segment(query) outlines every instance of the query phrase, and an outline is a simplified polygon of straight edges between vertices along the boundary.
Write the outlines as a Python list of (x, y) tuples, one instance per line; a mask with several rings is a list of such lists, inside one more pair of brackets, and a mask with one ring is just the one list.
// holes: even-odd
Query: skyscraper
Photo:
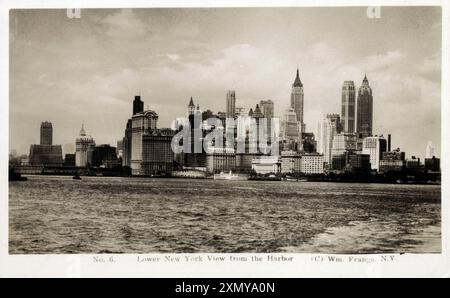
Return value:
[(87, 135), (84, 128), (84, 125), (82, 125), (78, 138), (76, 138), (76, 166), (79, 167), (87, 167), (92, 165), (93, 158), (93, 154), (95, 147), (95, 142), (92, 137)]
[(357, 104), (356, 131), (363, 138), (367, 137), (372, 136), (373, 107), (373, 101), (372, 90), (370, 86), (368, 81), (367, 76), (365, 76), (362, 84), (358, 90)]
[(342, 88), (342, 109), (341, 114), (343, 126), (344, 133), (355, 133), (355, 87), (353, 81), (344, 81)]
[(141, 169), (142, 161), (142, 145), (143, 135), (157, 128), (158, 114), (154, 111), (148, 110), (143, 112), (133, 115), (131, 125), (132, 125), (131, 132), (131, 161), (130, 165), (132, 170), (132, 175), (144, 175)]
[(383, 152), (387, 152), (387, 141), (385, 138), (376, 136), (374, 137), (368, 137), (364, 139), (362, 153), (370, 155), (370, 158), (371, 168), (375, 170), (379, 171), (380, 165), (380, 160), (382, 156)]
[(226, 101), (226, 117), (229, 118), (234, 118), (235, 116), (236, 111), (235, 108), (236, 100), (235, 91), (231, 90), (227, 92)]
[(324, 162), (330, 164), (331, 162), (331, 156), (333, 137), (336, 132), (336, 123), (331, 121), (331, 119), (327, 118), (319, 121), (318, 129), (317, 148), (317, 153), (323, 154), (324, 158)]
[(41, 123), (40, 132), (40, 145), (52, 145), (52, 136), (53, 132), (52, 123), (46, 121)]
[(135, 96), (135, 98), (133, 102), (133, 115), (139, 113), (143, 112), (144, 106), (144, 102), (142, 101), (140, 96)]
[(292, 86), (291, 95), (291, 106), (294, 110), (295, 113), (301, 129), (302, 134), (305, 130), (305, 125), (303, 120), (304, 100), (303, 85), (301, 81), (299, 75), (299, 71), (297, 67), (297, 70), (296, 77)]

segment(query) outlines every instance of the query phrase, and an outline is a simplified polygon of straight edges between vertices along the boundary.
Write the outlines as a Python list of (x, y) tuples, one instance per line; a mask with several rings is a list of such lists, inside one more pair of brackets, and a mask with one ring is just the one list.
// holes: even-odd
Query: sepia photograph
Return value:
[(9, 69), (8, 254), (13, 255), (88, 254), (206, 253), (435, 254), (442, 254), (441, 138), (442, 6), (330, 6), (326, 7), (211, 7), (38, 9), (34, 8), (16, 8), (9, 11)]

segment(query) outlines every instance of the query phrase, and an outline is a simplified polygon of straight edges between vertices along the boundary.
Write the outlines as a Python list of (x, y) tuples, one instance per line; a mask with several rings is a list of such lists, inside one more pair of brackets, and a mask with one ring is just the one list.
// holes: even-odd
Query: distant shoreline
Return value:
[[(334, 180), (328, 179), (319, 179), (316, 176), (312, 177), (305, 176), (296, 181), (292, 181), (296, 178), (290, 178), (291, 180), (287, 180), (280, 178), (251, 177), (247, 180), (241, 180), (244, 181), (253, 181), (276, 182), (302, 183), (309, 182), (339, 183), (353, 183), (376, 184), (388, 184), (411, 185), (426, 185), (441, 186), (441, 182), (414, 181), (402, 182), (398, 183), (398, 182), (378, 180), (376, 181), (359, 180), (351, 179), (347, 180), (343, 179), (338, 179)], [(85, 175), (80, 178), (120, 178), (143, 179), (181, 179), (186, 180), (190, 179), (199, 180), (215, 180), (212, 176), (206, 177), (188, 177), (166, 176), (113, 176), (91, 175)], [(22, 177), (66, 177), (70, 178), (71, 175), (35, 174), (23, 174)], [(228, 181), (226, 180), (216, 180), (219, 181)], [(14, 180), (9, 182), (15, 182)]]

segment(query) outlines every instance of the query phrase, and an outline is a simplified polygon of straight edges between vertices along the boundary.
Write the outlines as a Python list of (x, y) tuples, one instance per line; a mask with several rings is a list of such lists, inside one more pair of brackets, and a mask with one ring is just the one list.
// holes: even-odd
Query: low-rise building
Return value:
[(280, 173), (281, 167), (281, 159), (277, 156), (259, 156), (261, 157), (257, 157), (252, 160), (252, 169), (258, 174), (263, 174), (261, 175), (270, 174), (276, 174)]
[(236, 168), (236, 155), (233, 148), (224, 148), (222, 149), (216, 149), (212, 152), (208, 153), (206, 157), (206, 167), (208, 172), (212, 173), (216, 173), (234, 171)]
[(323, 154), (306, 154), (301, 156), (300, 169), (301, 172), (305, 174), (323, 174), (324, 172), (324, 158)]
[(281, 154), (281, 173), (299, 173), (301, 170), (301, 156), (298, 152), (292, 151), (283, 151)]

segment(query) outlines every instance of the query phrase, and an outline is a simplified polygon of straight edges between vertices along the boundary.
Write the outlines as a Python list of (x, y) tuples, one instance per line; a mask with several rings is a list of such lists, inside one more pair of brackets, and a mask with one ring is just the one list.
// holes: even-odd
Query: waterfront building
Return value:
[(266, 175), (267, 174), (277, 174), (280, 172), (281, 168), (281, 161), (279, 157), (277, 156), (258, 156), (260, 157), (253, 158), (252, 161), (252, 170), (253, 170), (258, 174)]
[(387, 140), (381, 136), (376, 136), (372, 137), (368, 137), (364, 139), (363, 144), (362, 153), (365, 154), (369, 154), (370, 157), (371, 169), (379, 171), (380, 167), (380, 162), (382, 155), (382, 153), (387, 151)]
[(52, 145), (52, 141), (53, 131), (52, 123), (46, 121), (41, 123), (40, 132), (40, 145)]
[(300, 79), (299, 74), (299, 70), (297, 67), (296, 77), (292, 86), (291, 93), (291, 107), (294, 111), (296, 115), (296, 118), (299, 124), (300, 133), (303, 133), (305, 130), (305, 126), (303, 117), (304, 107), (304, 96), (303, 85)]
[(42, 122), (40, 129), (40, 144), (35, 144), (31, 145), (29, 153), (28, 160), (29, 165), (36, 166), (52, 167), (61, 166), (63, 162), (62, 153), (62, 145), (52, 145), (52, 136), (53, 130), (51, 122)]
[(234, 90), (230, 90), (227, 92), (226, 99), (226, 117), (228, 118), (232, 118), (234, 119), (236, 115), (236, 97), (235, 92)]
[(421, 166), (420, 158), (416, 158), (415, 156), (412, 156), (411, 159), (406, 160), (406, 165), (407, 169), (414, 170), (418, 170), (422, 167)]
[(346, 151), (345, 153), (334, 155), (332, 155), (331, 165), (331, 169), (334, 170), (340, 171), (345, 169), (347, 164), (347, 158), (348, 154)]
[(343, 129), (344, 133), (354, 133), (355, 131), (355, 86), (353, 81), (344, 81), (342, 88), (341, 117), (342, 117)]
[(170, 174), (174, 169), (174, 159), (175, 161), (174, 153), (171, 147), (171, 142), (175, 132), (170, 129), (156, 129), (146, 132), (142, 137), (142, 159), (140, 175), (148, 176), (155, 175)]
[(143, 135), (157, 128), (158, 115), (155, 111), (151, 110), (147, 110), (136, 114), (132, 116), (131, 133), (131, 167), (133, 175), (143, 175), (141, 167), (143, 161), (142, 154), (142, 145)]
[(93, 158), (93, 154), (95, 147), (95, 143), (94, 139), (90, 136), (87, 135), (84, 128), (84, 125), (82, 125), (79, 135), (76, 139), (76, 166), (79, 167), (90, 167), (92, 164)]
[(386, 160), (382, 159), (379, 164), (379, 172), (382, 173), (391, 172), (389, 171), (399, 172), (403, 170), (405, 166), (405, 160), (387, 159)]
[(96, 146), (94, 149), (92, 161), (92, 166), (95, 167), (109, 168), (113, 168), (117, 167), (118, 163), (117, 154), (116, 148), (111, 146), (107, 144), (103, 144), (103, 145)]
[(350, 170), (354, 172), (370, 172), (371, 168), (370, 159), (370, 155), (366, 154), (362, 154), (358, 153), (359, 154), (349, 154), (348, 156), (348, 160), (347, 164)]
[(372, 90), (370, 86), (366, 75), (363, 80), (362, 84), (358, 90), (357, 105), (356, 130), (357, 134), (361, 135), (361, 138), (365, 138), (371, 136), (372, 136), (373, 109), (373, 101)]
[(324, 170), (324, 158), (323, 154), (303, 154), (301, 157), (300, 170), (302, 173), (307, 174), (323, 174)]
[(207, 153), (206, 160), (206, 167), (208, 172), (212, 173), (216, 173), (227, 172), (236, 170), (236, 155), (233, 148), (224, 148), (222, 149), (214, 149), (214, 152)]
[(297, 173), (301, 172), (301, 156), (298, 152), (294, 151), (282, 151), (281, 154), (281, 173)]
[(62, 149), (61, 145), (31, 145), (30, 147), (29, 160), (29, 164), (35, 166), (43, 166), (52, 167), (61, 166), (63, 162), (62, 157)]

